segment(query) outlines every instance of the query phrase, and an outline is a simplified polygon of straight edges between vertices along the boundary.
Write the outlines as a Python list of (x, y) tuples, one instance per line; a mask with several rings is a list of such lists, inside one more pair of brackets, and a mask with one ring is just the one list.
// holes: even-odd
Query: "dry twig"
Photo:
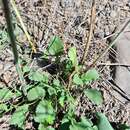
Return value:
[(81, 63), (84, 64), (85, 60), (88, 55), (89, 48), (91, 43), (91, 39), (93, 34), (94, 25), (95, 23), (96, 9), (96, 4), (95, 0), (93, 0), (91, 14), (90, 27), (90, 29), (89, 34), (86, 42), (83, 56)]
[(117, 66), (130, 67), (130, 64), (117, 63), (98, 63), (97, 66)]

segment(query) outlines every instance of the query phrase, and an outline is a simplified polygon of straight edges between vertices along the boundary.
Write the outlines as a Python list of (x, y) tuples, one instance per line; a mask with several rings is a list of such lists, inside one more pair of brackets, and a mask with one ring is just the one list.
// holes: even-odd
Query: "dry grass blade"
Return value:
[(31, 38), (28, 32), (27, 31), (22, 19), (19, 12), (17, 8), (14, 0), (10, 0), (12, 6), (16, 14), (16, 16), (17, 16), (20, 23), (27, 38), (32, 48), (32, 50), (35, 54), (36, 53), (36, 49), (34, 44), (31, 40)]
[(93, 34), (94, 25), (95, 23), (96, 9), (96, 5), (95, 0), (93, 0), (91, 14), (90, 27), (90, 29), (89, 34), (87, 39), (84, 51), (83, 57), (81, 62), (83, 65), (88, 54), (89, 48), (91, 43), (91, 39)]

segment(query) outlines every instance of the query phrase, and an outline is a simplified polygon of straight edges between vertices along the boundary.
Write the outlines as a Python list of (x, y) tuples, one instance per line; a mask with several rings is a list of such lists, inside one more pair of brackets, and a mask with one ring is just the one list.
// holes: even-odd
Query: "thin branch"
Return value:
[(117, 66), (130, 67), (130, 64), (117, 63), (98, 63), (97, 66)]
[(89, 49), (91, 42), (91, 40), (93, 32), (95, 21), (96, 12), (95, 14), (96, 10), (96, 5), (95, 0), (93, 0), (91, 14), (90, 27), (90, 29), (89, 34), (87, 39), (84, 51), (83, 56), (81, 62), (81, 64), (84, 64), (86, 57), (87, 59)]

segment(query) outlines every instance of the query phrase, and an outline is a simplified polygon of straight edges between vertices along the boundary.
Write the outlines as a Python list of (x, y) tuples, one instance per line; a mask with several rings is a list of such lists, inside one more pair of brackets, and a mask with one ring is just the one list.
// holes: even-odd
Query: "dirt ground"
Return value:
[[(42, 53), (45, 49), (49, 40), (53, 35), (57, 35), (61, 37), (67, 49), (71, 46), (76, 46), (78, 53), (79, 59), (81, 58), (85, 44), (86, 38), (89, 32), (91, 14), (92, 0), (31, 0), (17, 0), (17, 6), (20, 12), (27, 29), (35, 42), (38, 48), (38, 52)], [(96, 18), (95, 23), (94, 34), (92, 38), (92, 43), (89, 50), (89, 55), (86, 64), (92, 62), (109, 44), (108, 37), (115, 33), (115, 29), (124, 23), (126, 19), (130, 18), (130, 0), (96, 0)], [(122, 123), (126, 123), (130, 125), (130, 108), (126, 107), (128, 106), (114, 97), (114, 85), (109, 80), (113, 80), (111, 74), (111, 68), (108, 66), (97, 66), (97, 70), (99, 71), (101, 76), (100, 81), (92, 84), (92, 87), (99, 89), (102, 91), (104, 98), (104, 104), (98, 107), (93, 105), (87, 100), (82, 96), (79, 97), (79, 104), (77, 108), (77, 115), (88, 114), (88, 112), (93, 113), (96, 111), (100, 111), (106, 114), (110, 121), (117, 123), (121, 122)], [(0, 85), (15, 86), (15, 84), (18, 84), (18, 79), (13, 62), (13, 55), (10, 48), (7, 44), (0, 52)], [(110, 49), (111, 55), (109, 52), (101, 59), (100, 59), (99, 63), (103, 63), (110, 62), (111, 60), (109, 55), (115, 58), (116, 50)], [(0, 11), (0, 27), (1, 31), (4, 28), (5, 24), (4, 16), (2, 11)], [(22, 38), (18, 38), (25, 47), (29, 45), (24, 35)], [(5, 120), (9, 117), (3, 117), (3, 119), (0, 119), (0, 123), (4, 127), (5, 124), (3, 120)], [(21, 55), (26, 58), (29, 58), (29, 55), (21, 53), (20, 50)], [(32, 60), (34, 67), (38, 65), (34, 62), (36, 62), (36, 58)], [(15, 13), (12, 11), (13, 15)]]

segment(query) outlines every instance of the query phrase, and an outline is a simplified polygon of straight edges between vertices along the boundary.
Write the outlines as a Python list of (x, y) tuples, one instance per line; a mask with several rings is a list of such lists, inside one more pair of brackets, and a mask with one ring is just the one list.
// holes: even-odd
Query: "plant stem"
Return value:
[(95, 20), (96, 12), (95, 14), (96, 10), (96, 6), (95, 8), (96, 5), (95, 0), (93, 0), (91, 14), (90, 27), (90, 29), (89, 34), (87, 39), (84, 51), (83, 56), (81, 62), (81, 64), (85, 64), (84, 63), (88, 55), (89, 48), (91, 43), (91, 40), (93, 32)]
[(14, 63), (16, 66), (16, 70), (19, 76), (21, 83), (23, 83), (24, 79), (22, 73), (19, 62), (19, 59), (17, 50), (17, 46), (15, 40), (15, 36), (13, 30), (13, 25), (11, 20), (11, 16), (9, 7), (8, 3), (10, 2), (7, 0), (2, 0), (5, 14), (6, 21), (7, 23), (8, 33), (10, 38), (12, 50), (14, 55)]
[(71, 88), (72, 83), (72, 79), (75, 74), (76, 74), (77, 70), (74, 70), (69, 77), (69, 79), (68, 88), (67, 86), (68, 90)]
[(117, 66), (130, 67), (130, 64), (117, 63), (98, 63), (97, 66)]

